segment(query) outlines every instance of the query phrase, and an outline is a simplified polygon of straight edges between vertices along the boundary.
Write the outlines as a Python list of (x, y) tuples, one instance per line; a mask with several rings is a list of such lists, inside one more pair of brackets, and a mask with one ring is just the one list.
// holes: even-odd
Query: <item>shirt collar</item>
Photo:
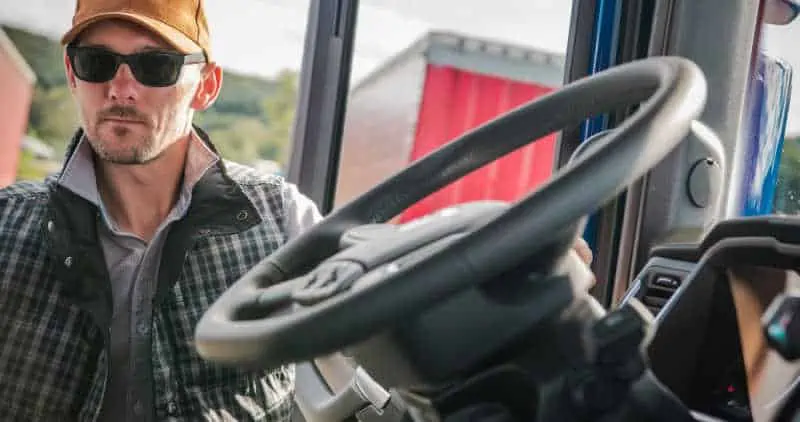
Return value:
[[(84, 134), (78, 142), (73, 153), (69, 158), (58, 180), (58, 184), (93, 204), (99, 207), (109, 226), (113, 227), (111, 221), (106, 212), (97, 188), (96, 176), (94, 164), (94, 152)], [(190, 201), (193, 188), (206, 172), (220, 160), (219, 156), (207, 146), (193, 128), (190, 134), (190, 139), (184, 169), (183, 185), (176, 207), (187, 209)]]

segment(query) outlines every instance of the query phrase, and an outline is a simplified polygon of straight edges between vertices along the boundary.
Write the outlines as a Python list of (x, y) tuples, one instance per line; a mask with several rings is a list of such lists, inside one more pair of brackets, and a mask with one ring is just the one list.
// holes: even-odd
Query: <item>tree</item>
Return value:
[(59, 85), (48, 89), (41, 87), (36, 88), (30, 110), (29, 123), (31, 127), (43, 141), (54, 147), (59, 155), (63, 152), (67, 144), (79, 125), (78, 110), (69, 90), (66, 85)]
[[(250, 104), (257, 86), (251, 81), (238, 76), (235, 83), (231, 88), (229, 78), (224, 79), (222, 91), (227, 92), (227, 105), (217, 101), (213, 107), (197, 115), (195, 122), (208, 131), (224, 158), (248, 164), (261, 159), (275, 161), (285, 166), (290, 150), (290, 138), (296, 105), (297, 87), (297, 73), (292, 71), (284, 71), (267, 84), (261, 83), (260, 113), (254, 116), (250, 112)], [(246, 98), (242, 97), (239, 107), (234, 104), (232, 93), (242, 91), (246, 86), (251, 88)], [(228, 90), (224, 91), (227, 83)]]
[(63, 49), (59, 43), (40, 35), (34, 34), (23, 29), (2, 25), (4, 26), (0, 26), (15, 45), (20, 53), (33, 70), (37, 77), (37, 84), (45, 88), (49, 88), (66, 84), (66, 79), (63, 62)]
[(252, 117), (241, 117), (234, 121), (228, 126), (208, 131), (209, 135), (214, 141), (220, 153), (224, 158), (247, 164), (251, 163), (259, 158), (259, 143), (270, 136), (268, 129), (259, 119)]
[(295, 112), (297, 105), (297, 86), (298, 76), (296, 72), (285, 70), (277, 76), (275, 92), (264, 100), (263, 107), (268, 124), (268, 136), (261, 142), (260, 151), (263, 158), (275, 160), (285, 167), (288, 160), (291, 147), (292, 126), (294, 121)]
[(42, 181), (47, 174), (47, 170), (39, 164), (35, 158), (28, 152), (23, 150), (20, 154), (20, 158), (17, 169), (16, 180), (20, 181), (24, 180), (37, 181)]
[(775, 193), (775, 211), (779, 213), (793, 215), (800, 214), (800, 138), (791, 138), (787, 137), (784, 142), (781, 160), (779, 167), (778, 178)]
[(213, 110), (220, 113), (230, 114), (245, 115), (260, 118), (265, 117), (262, 112), (262, 106), (264, 99), (272, 95), (276, 88), (274, 81), (260, 78), (237, 74), (226, 69), (223, 76), (223, 83), (219, 96), (213, 106)]

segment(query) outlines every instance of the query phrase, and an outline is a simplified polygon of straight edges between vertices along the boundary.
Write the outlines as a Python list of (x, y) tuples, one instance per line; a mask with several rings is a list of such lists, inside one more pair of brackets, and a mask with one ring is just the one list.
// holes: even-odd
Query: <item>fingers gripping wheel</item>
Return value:
[[(366, 339), (462, 290), (491, 279), (554, 244), (565, 246), (564, 237), (576, 236), (577, 224), (661, 161), (688, 134), (692, 120), (699, 117), (706, 99), (706, 84), (701, 72), (692, 62), (681, 58), (661, 57), (624, 64), (576, 82), (503, 115), (457, 139), (390, 178), (338, 210), (303, 235), (286, 244), (243, 276), (210, 307), (196, 328), (196, 348), (203, 357), (216, 362), (243, 367), (269, 368), (322, 355)], [(639, 104), (637, 111), (603, 139), (597, 141), (538, 190), (510, 206), (493, 203), (445, 210), (427, 219), (399, 227), (389, 226), (381, 240), (365, 241), (340, 250), (342, 235), (355, 227), (387, 221), (421, 199), (478, 168), (555, 131), (572, 126), (593, 115)]]

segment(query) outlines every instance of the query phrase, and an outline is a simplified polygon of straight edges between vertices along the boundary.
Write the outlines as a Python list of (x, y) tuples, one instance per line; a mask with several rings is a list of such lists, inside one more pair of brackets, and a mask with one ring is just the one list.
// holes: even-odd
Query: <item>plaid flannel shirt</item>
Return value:
[[(18, 183), (0, 191), (0, 400), (0, 421), (93, 421), (97, 417), (106, 386), (111, 308), (110, 281), (96, 233), (99, 209), (58, 185), (52, 177), (42, 183)], [(232, 420), (289, 421), (292, 409), (294, 368), (288, 367), (272, 372), (254, 372), (220, 367), (199, 358), (192, 343), (194, 328), (206, 309), (228, 286), (286, 241), (286, 205), (298, 191), (277, 176), (266, 176), (246, 167), (227, 162), (219, 163), (205, 174), (194, 189), (192, 202), (186, 217), (174, 224), (166, 240), (154, 302), (151, 335), (152, 359), (139, 369), (148, 377), (154, 391), (146, 404), (155, 420)]]

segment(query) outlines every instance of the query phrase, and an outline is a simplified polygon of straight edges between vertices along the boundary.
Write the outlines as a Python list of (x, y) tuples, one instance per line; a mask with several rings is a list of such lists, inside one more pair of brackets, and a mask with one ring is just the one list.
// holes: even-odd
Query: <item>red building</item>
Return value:
[(0, 188), (8, 185), (15, 181), (23, 139), (27, 128), (29, 112), (34, 90), (36, 77), (33, 71), (4, 32), (0, 28)]
[[(563, 83), (563, 56), (518, 46), (477, 39), (452, 33), (433, 32), (427, 35), (362, 80), (352, 89), (348, 101), (335, 203), (339, 205), (362, 193), (409, 164), (466, 132), (517, 106), (555, 90)], [(514, 200), (533, 190), (552, 175), (554, 163), (555, 133), (465, 177), (420, 202), (403, 214), (400, 220), (409, 220), (453, 204), (484, 199)]]

